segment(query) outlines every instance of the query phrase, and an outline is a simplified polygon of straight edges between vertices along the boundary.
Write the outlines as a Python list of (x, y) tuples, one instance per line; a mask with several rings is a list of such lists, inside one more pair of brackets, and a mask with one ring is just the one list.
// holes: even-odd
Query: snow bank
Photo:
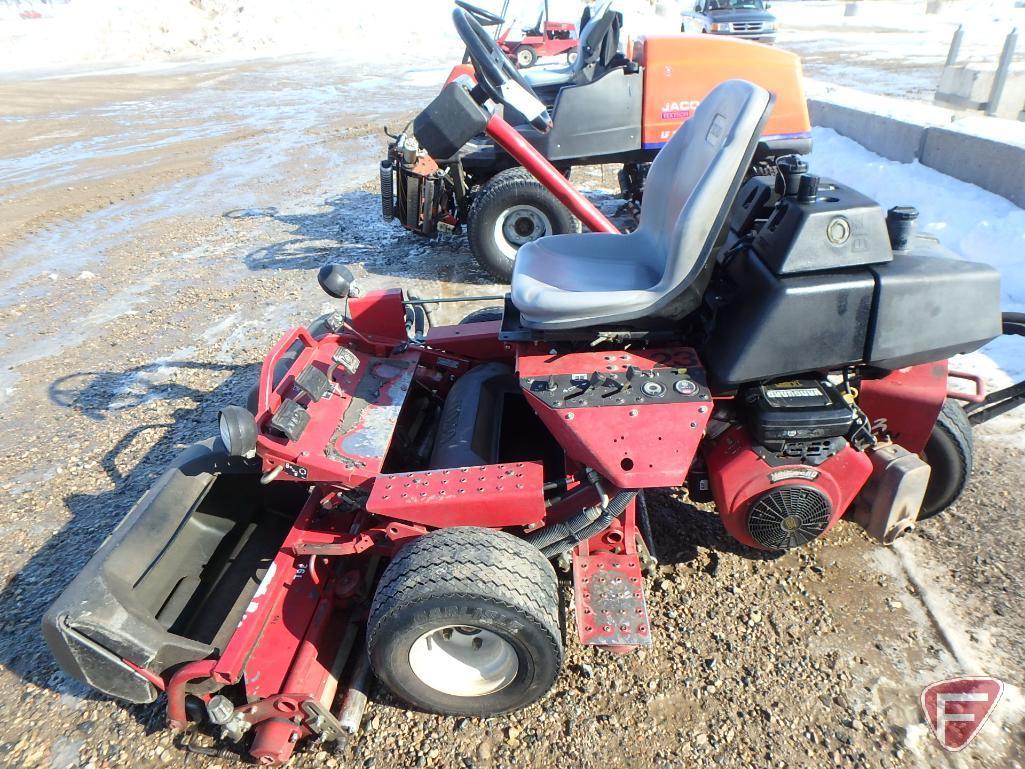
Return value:
[[(279, 0), (70, 0), (59, 4), (23, 2), (19, 5), (0, 5), (0, 74), (9, 76), (43, 71), (64, 72), (71, 70), (197, 60), (205, 61), (303, 54), (312, 54), (379, 66), (418, 64), (453, 60), (462, 48), (450, 20), (452, 0), (305, 0), (296, 3)], [(627, 35), (678, 31), (679, 16), (671, 2), (661, 16), (647, 0), (617, 0), (616, 7), (624, 12)], [(512, 0), (507, 17), (515, 30), (536, 20), (540, 3), (533, 0)], [(580, 0), (551, 0), (551, 19), (578, 22), (585, 3)], [(502, 0), (479, 0), (478, 5), (499, 12)], [(40, 13), (39, 18), (22, 18), (26, 9)]]
[[(1018, 8), (1013, 0), (946, 0), (938, 14), (925, 14), (925, 0), (858, 0), (855, 16), (844, 16), (847, 4), (844, 0), (778, 0), (771, 9), (781, 23), (781, 42), (815, 39), (827, 30), (830, 37), (847, 34), (843, 52), (872, 56), (883, 60), (902, 59), (911, 62), (945, 55), (955, 28), (963, 24), (965, 34), (959, 60), (996, 60), (1006, 34), (1014, 27), (1021, 27), (1025, 19), (1025, 8)], [(873, 35), (873, 31), (887, 31), (887, 35)]]
[(232, 59), (314, 53), (352, 61), (418, 63), (457, 56), (461, 45), (447, 16), (453, 4), (447, 0), (383, 0), (377, 3), (330, 0), (304, 0), (298, 3), (275, 0), (73, 0), (62, 5), (35, 5), (43, 18), (21, 19), (18, 7), (0, 7), (0, 70), (8, 75), (35, 70), (62, 69), (176, 61)]

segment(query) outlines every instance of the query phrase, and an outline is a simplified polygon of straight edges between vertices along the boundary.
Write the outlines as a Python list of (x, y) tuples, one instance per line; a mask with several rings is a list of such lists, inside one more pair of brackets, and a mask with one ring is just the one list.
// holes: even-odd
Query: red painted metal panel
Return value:
[(873, 432), (878, 437), (891, 440), (912, 452), (919, 453), (925, 448), (948, 392), (948, 365), (946, 360), (899, 369), (877, 379), (861, 379), (858, 403), (870, 420)]
[(384, 475), (378, 476), (365, 507), (369, 512), (434, 527), (470, 525), (492, 527), (501, 527), (534, 524), (544, 522), (543, 468), (540, 462), (522, 462)]
[[(645, 488), (675, 486), (683, 484), (711, 413), (712, 400), (704, 381), (704, 372), (694, 351), (690, 347), (636, 351), (583, 352), (555, 355), (522, 351), (517, 360), (518, 374), (529, 401), (538, 415), (571, 458), (596, 470), (621, 488)], [(573, 400), (565, 399), (558, 408), (543, 399), (548, 395), (531, 392), (537, 382), (560, 376), (589, 376), (596, 374), (614, 379), (624, 387), (622, 394), (606, 402), (624, 405), (573, 405)], [(651, 397), (640, 393), (641, 383), (652, 379), (666, 383), (662, 395)], [(695, 389), (684, 396), (672, 394), (672, 385), (678, 380), (688, 380)], [(652, 377), (629, 378), (631, 370), (651, 373)]]
[[(296, 602), (290, 603), (287, 610), (287, 629), (296, 644), (303, 635), (319, 596), (317, 587), (304, 564), (300, 570), (300, 560), (292, 554), (292, 544), (301, 539), (310, 525), (319, 508), (317, 495), (311, 495), (262, 580), (213, 671), (213, 677), (222, 684), (236, 683), (248, 669), (247, 664), (261, 639), (265, 637), (271, 624), (282, 625), (282, 607), (286, 594), (299, 597), (305, 608), (298, 612)], [(262, 696), (278, 692), (292, 656), (287, 653), (287, 659), (280, 663), (282, 670), (264, 680), (247, 681), (247, 690), (251, 684), (258, 684), (251, 694)], [(271, 688), (274, 684), (270, 679), (276, 679), (278, 688)]]
[(514, 354), (511, 345), (498, 339), (498, 333), (501, 327), (501, 321), (497, 320), (457, 325), (431, 327), (424, 342), (428, 347), (454, 355), (464, 356), (476, 360), (493, 360), (512, 359)]
[(331, 377), (336, 389), (327, 397), (315, 402), (294, 386), (294, 376), (311, 364), (326, 374), (332, 367), (332, 355), (339, 346), (337, 336), (329, 335), (303, 352), (276, 391), (303, 404), (310, 417), (309, 424), (296, 442), (268, 429), (270, 414), (261, 414), (258, 452), (264, 461), (264, 469), (268, 471), (279, 465), (284, 465), (283, 479), (341, 483), (353, 487), (369, 483), (379, 474), (392, 439), (392, 434), (419, 360), (419, 353), (414, 348), (385, 358), (352, 349), (361, 364), (353, 374), (341, 366), (335, 367)]
[(403, 295), (400, 289), (369, 291), (359, 297), (349, 298), (346, 302), (352, 325), (359, 333), (371, 339), (401, 343), (409, 340), (405, 324), (405, 308), (403, 304)]

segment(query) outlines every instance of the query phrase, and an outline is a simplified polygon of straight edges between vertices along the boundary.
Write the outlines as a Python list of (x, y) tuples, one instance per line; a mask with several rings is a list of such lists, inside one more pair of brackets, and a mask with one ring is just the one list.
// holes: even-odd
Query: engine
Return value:
[(801, 378), (764, 383), (745, 389), (738, 396), (738, 422), (710, 441), (706, 461), (713, 496), (727, 531), (740, 542), (760, 549), (780, 551), (800, 546), (824, 534), (842, 517), (872, 474), (873, 464), (868, 454), (851, 445), (851, 439), (862, 431), (863, 418), (828, 380)]

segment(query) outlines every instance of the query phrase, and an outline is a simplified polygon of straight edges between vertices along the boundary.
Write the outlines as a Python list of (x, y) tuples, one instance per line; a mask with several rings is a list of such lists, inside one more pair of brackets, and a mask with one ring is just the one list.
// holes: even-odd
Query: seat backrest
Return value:
[(614, 43), (618, 48), (618, 28), (617, 21), (618, 13), (611, 8), (612, 0), (606, 0), (595, 9), (590, 19), (579, 33), (578, 56), (573, 65), (574, 72), (579, 72), (600, 62), (610, 43), (610, 38), (615, 37)]
[(667, 295), (677, 288), (691, 285), (707, 263), (751, 162), (773, 102), (769, 92), (747, 81), (731, 80), (719, 85), (709, 94), (655, 158), (646, 179), (638, 230), (650, 244), (649, 256), (663, 263), (651, 266), (662, 271), (662, 279), (655, 290)]
[(598, 73), (610, 65), (618, 50), (621, 24), (621, 14), (611, 9), (612, 0), (606, 0), (597, 7), (594, 14), (580, 32), (576, 59), (571, 65), (564, 67), (530, 67), (521, 73), (532, 88), (584, 84), (594, 79)]

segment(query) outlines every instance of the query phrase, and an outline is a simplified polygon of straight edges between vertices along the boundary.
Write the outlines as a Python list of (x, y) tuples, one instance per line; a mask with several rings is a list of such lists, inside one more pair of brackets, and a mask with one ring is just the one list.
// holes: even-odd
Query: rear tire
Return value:
[(515, 51), (516, 66), (521, 69), (532, 67), (536, 63), (538, 56), (537, 52), (532, 46), (526, 45), (520, 45)]
[(475, 195), (467, 216), (468, 239), (471, 250), (478, 262), (492, 275), (501, 282), (509, 282), (512, 275), (516, 252), (521, 245), (546, 235), (579, 232), (579, 225), (568, 209), (522, 167), (503, 170), (490, 179)]
[(457, 324), (461, 325), (482, 322), (494, 321), (503, 319), (504, 311), (504, 307), (488, 307), (475, 310), (463, 317)]
[(964, 491), (972, 471), (974, 454), (972, 427), (961, 405), (956, 400), (946, 399), (923, 454), (931, 469), (931, 474), (919, 518), (925, 520), (940, 513), (955, 503)]
[(397, 697), (422, 710), (452, 715), (487, 716), (519, 709), (536, 701), (551, 688), (561, 669), (563, 651), (559, 621), (556, 574), (547, 559), (535, 547), (507, 533), (474, 527), (458, 527), (430, 532), (404, 547), (385, 569), (377, 588), (368, 618), (367, 649), (375, 674)]

